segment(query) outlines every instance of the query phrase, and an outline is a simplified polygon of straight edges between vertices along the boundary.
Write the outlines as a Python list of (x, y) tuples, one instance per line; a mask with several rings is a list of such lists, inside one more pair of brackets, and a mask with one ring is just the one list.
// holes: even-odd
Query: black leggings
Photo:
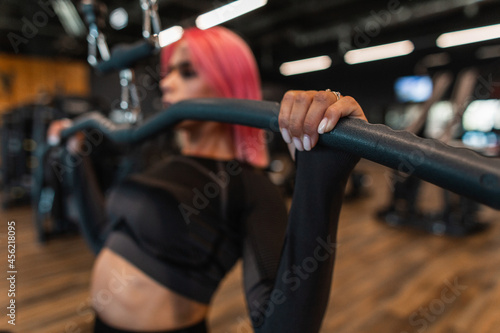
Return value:
[[(177, 330), (157, 331), (147, 331), (153, 333), (207, 333), (207, 326), (205, 320), (199, 323), (189, 327)], [(94, 327), (94, 333), (131, 333), (136, 331), (125, 330), (114, 328), (110, 326), (103, 322), (100, 318), (96, 316)]]

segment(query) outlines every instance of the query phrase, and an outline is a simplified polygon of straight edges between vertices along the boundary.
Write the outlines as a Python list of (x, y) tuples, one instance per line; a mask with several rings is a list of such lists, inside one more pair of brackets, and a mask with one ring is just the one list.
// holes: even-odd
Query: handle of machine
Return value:
[[(424, 180), (477, 201), (496, 209), (500, 209), (500, 159), (483, 156), (469, 149), (451, 147), (437, 140), (421, 138), (406, 131), (396, 131), (384, 125), (368, 123), (358, 119), (342, 118), (332, 132), (320, 135), (320, 144), (330, 147), (339, 148), (380, 164), (406, 173), (410, 173)], [(64, 138), (80, 130), (93, 128), (99, 130), (112, 141), (126, 143), (135, 143), (143, 141), (186, 119), (214, 121), (239, 124), (279, 132), (278, 120), (279, 104), (274, 102), (228, 99), (200, 99), (180, 102), (151, 118), (140, 126), (133, 127), (114, 124), (102, 116), (92, 114), (80, 119), (70, 128), (63, 132)]]
[(130, 44), (115, 47), (110, 58), (107, 60), (99, 62), (95, 67), (97, 71), (103, 74), (133, 67), (139, 60), (145, 59), (153, 55), (156, 50), (156, 46), (147, 40), (140, 40), (140, 41)]

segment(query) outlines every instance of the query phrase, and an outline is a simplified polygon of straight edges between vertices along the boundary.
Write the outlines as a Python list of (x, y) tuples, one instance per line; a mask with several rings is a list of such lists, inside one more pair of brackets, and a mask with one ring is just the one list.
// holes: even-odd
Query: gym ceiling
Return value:
[[(429, 73), (446, 67), (458, 69), (491, 62), (491, 52), (500, 54), (500, 39), (445, 49), (436, 46), (436, 40), (441, 33), (500, 23), (500, 0), (268, 0), (267, 5), (223, 24), (241, 35), (248, 41), (256, 55), (264, 81), (288, 87), (321, 89), (340, 86), (354, 92), (358, 86), (375, 86), (381, 81), (392, 82), (397, 76)], [(0, 51), (5, 53), (85, 59), (87, 54), (86, 31), (64, 18), (61, 14), (51, 15), (49, 4), (67, 8), (78, 8), (78, 2), (69, 0), (1, 0), (0, 5)], [(227, 0), (158, 0), (160, 18), (164, 29), (173, 25), (192, 26), (197, 16), (231, 2)], [(122, 6), (128, 14), (128, 25), (120, 30), (112, 29), (108, 20), (104, 31), (111, 49), (115, 44), (134, 42), (141, 38), (142, 16), (139, 0), (104, 0), (108, 14)], [(348, 50), (395, 42), (411, 39), (416, 49), (408, 56), (356, 65), (345, 64), (344, 55)], [(286, 77), (279, 73), (281, 63), (328, 54), (332, 60), (332, 66), (324, 71)], [(489, 50), (490, 56), (480, 55)]]

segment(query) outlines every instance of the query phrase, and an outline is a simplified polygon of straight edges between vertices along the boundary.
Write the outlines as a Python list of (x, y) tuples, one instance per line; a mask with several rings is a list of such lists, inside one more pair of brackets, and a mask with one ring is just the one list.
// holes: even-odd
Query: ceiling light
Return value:
[(184, 31), (182, 27), (180, 26), (174, 26), (172, 27), (164, 30), (160, 32), (158, 38), (160, 47), (163, 47), (173, 43), (181, 39)]
[(201, 15), (196, 19), (196, 26), (200, 29), (204, 30), (230, 20), (254, 10), (263, 6), (267, 4), (267, 0), (238, 0)]
[(310, 72), (322, 70), (326, 69), (330, 67), (332, 63), (331, 57), (324, 55), (326, 56), (322, 56), (300, 60), (283, 63), (280, 67), (280, 73), (285, 76), (300, 74)]
[(67, 34), (71, 36), (85, 36), (86, 28), (79, 15), (78, 12), (72, 2), (68, 0), (53, 0), (51, 3), (63, 27)]
[(128, 14), (127, 12), (124, 8), (120, 7), (115, 9), (110, 13), (109, 20), (111, 27), (116, 30), (120, 30), (126, 27), (128, 23)]
[(387, 44), (371, 47), (360, 49), (353, 50), (349, 51), (344, 55), (344, 59), (346, 63), (351, 64), (355, 64), (379, 60), (396, 57), (407, 55), (413, 52), (414, 48), (414, 44), (408, 40)]
[(436, 41), (437, 47), (444, 48), (473, 43), (489, 40), (493, 39), (500, 38), (500, 24), (495, 24), (497, 25), (493, 25), (470, 29), (453, 32), (445, 33), (439, 36)]

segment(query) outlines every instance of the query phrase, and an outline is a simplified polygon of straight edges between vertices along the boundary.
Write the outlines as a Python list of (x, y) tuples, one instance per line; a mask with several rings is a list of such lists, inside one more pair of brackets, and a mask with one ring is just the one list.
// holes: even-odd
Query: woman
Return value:
[[(91, 290), (96, 317), (96, 332), (207, 332), (205, 321), (211, 297), (221, 280), (239, 258), (243, 258), (244, 283), (247, 303), (255, 332), (315, 332), (319, 330), (328, 299), (333, 267), (336, 226), (346, 179), (357, 161), (356, 157), (344, 152), (315, 148), (320, 133), (331, 131), (340, 117), (365, 118), (360, 106), (350, 97), (341, 97), (330, 91), (290, 91), (285, 95), (281, 104), (279, 123), (284, 140), (297, 148), (297, 177), (294, 198), (288, 221), (285, 207), (278, 192), (261, 170), (269, 161), (261, 130), (213, 122), (185, 121), (178, 125), (182, 155), (167, 160), (143, 173), (131, 176), (111, 193), (108, 200), (108, 217), (114, 228), (97, 258), (93, 271)], [(257, 68), (250, 50), (240, 37), (221, 26), (206, 30), (188, 29), (181, 40), (163, 50), (162, 57), (163, 78), (160, 83), (165, 107), (185, 99), (208, 97), (261, 99)], [(56, 135), (59, 129), (53, 126), (51, 134)]]

